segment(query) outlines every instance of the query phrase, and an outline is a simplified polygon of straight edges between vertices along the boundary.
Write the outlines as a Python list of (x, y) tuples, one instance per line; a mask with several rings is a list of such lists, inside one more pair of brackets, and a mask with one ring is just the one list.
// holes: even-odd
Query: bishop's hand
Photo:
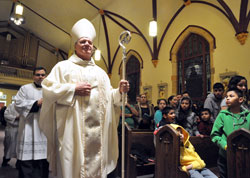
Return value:
[(121, 80), (119, 84), (119, 90), (121, 94), (123, 92), (126, 93), (128, 92), (130, 88), (129, 83), (127, 80)]
[(79, 82), (81, 83), (77, 83), (76, 86), (75, 91), (75, 95), (84, 96), (89, 96), (91, 91), (91, 85), (85, 82)]

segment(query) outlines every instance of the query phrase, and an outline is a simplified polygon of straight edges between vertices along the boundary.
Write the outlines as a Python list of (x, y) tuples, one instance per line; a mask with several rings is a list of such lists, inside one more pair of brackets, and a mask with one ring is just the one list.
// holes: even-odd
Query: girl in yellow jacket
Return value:
[(208, 169), (204, 167), (206, 166), (204, 162), (200, 157), (195, 150), (193, 146), (189, 140), (189, 135), (187, 131), (182, 127), (178, 125), (174, 124), (169, 124), (180, 133), (181, 140), (180, 157), (180, 163), (182, 167), (182, 169), (189, 172), (191, 176), (191, 178), (217, 178), (217, 176)]

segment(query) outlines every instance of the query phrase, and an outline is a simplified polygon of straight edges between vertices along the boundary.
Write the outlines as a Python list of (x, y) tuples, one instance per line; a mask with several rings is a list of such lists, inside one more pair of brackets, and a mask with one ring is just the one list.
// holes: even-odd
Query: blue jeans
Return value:
[(193, 169), (189, 170), (189, 172), (191, 176), (191, 178), (217, 178), (217, 177), (213, 172), (206, 168), (202, 168), (204, 169), (196, 170), (198, 169)]

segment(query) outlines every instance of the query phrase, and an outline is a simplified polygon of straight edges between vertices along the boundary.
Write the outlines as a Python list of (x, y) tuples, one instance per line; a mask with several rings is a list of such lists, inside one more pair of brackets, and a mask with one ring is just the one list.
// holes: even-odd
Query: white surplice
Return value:
[(41, 131), (39, 127), (39, 124), (40, 108), (38, 112), (30, 112), (33, 105), (36, 101), (42, 98), (42, 88), (37, 88), (34, 83), (33, 83), (22, 86), (21, 88), (20, 88), (15, 98), (15, 107), (19, 114), (20, 114), (18, 134), (17, 151), (17, 159), (22, 160), (33, 160), (46, 159), (47, 157), (47, 140), (45, 136)]
[(7, 124), (7, 125), (5, 128), (4, 148), (4, 155), (6, 159), (15, 158), (16, 158), (16, 147), (18, 130), (19, 120), (17, 118), (19, 115), (15, 108), (14, 103), (11, 103), (7, 108), (4, 113), (4, 119), (6, 120)]
[[(60, 160), (56, 156), (59, 151), (61, 168), (63, 178), (103, 178), (116, 167), (118, 156), (118, 145), (117, 130), (121, 100), (119, 89), (113, 89), (106, 72), (96, 65), (93, 60), (87, 61), (81, 59), (74, 54), (68, 60), (60, 62), (52, 69), (51, 73), (46, 77), (42, 83), (44, 97), (40, 121), (40, 126), (47, 137), (48, 141), (48, 160), (53, 171), (56, 169), (56, 160)], [(92, 88), (90, 96), (76, 96), (74, 93), (77, 82), (86, 82), (90, 84)]]

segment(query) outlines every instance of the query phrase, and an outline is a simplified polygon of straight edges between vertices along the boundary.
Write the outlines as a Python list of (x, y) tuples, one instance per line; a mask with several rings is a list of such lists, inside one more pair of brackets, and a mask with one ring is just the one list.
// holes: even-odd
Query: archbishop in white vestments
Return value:
[(91, 57), (93, 49), (92, 41), (95, 35), (95, 31), (93, 26), (87, 19), (82, 19), (73, 26), (72, 30), (76, 53), (71, 56), (68, 60), (60, 62), (54, 67), (48, 77), (42, 82), (44, 98), (41, 114), (40, 125), (48, 139), (48, 159), (53, 170), (57, 170), (57, 175), (61, 175), (64, 178), (105, 178), (116, 166), (118, 155), (118, 145), (117, 130), (121, 101), (121, 92), (128, 92), (128, 81), (121, 81), (118, 89), (113, 89), (108, 76), (101, 68), (96, 65)]

